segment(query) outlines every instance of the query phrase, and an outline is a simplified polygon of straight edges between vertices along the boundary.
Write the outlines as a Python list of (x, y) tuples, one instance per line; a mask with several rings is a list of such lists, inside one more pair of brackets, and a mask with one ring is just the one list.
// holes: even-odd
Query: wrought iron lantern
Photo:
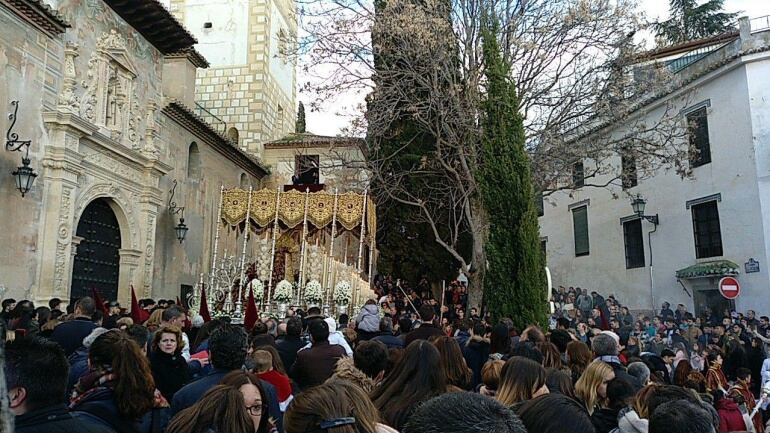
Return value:
[(22, 198), (29, 192), (33, 184), (36, 177), (38, 176), (30, 166), (29, 167), (30, 162), (29, 158), (23, 156), (22, 161), (22, 166), (18, 167), (17, 170), (11, 174), (16, 177), (16, 185), (17, 189), (21, 192)]
[(181, 244), (184, 240), (189, 229), (187, 226), (184, 222), (184, 218), (180, 216), (180, 220), (179, 223), (175, 226), (174, 231), (175, 229), (176, 236)]
[(631, 204), (633, 211), (639, 218), (647, 220), (655, 225), (659, 224), (658, 214), (652, 215), (643, 215), (646, 207), (647, 200), (643, 198), (640, 194), (638, 194), (632, 199)]
[(22, 158), (22, 165), (17, 168), (12, 174), (15, 178), (16, 188), (21, 192), (22, 198), (30, 191), (35, 180), (38, 175), (34, 171), (33, 167), (30, 167), (29, 148), (31, 144), (31, 140), (19, 140), (18, 134), (12, 131), (17, 119), (19, 105), (19, 101), (12, 101), (11, 104), (14, 108), (14, 112), (9, 114), (10, 125), (6, 134), (6, 151), (22, 151), (24, 148), (25, 154)]
[(184, 213), (185, 207), (177, 207), (176, 203), (172, 200), (175, 194), (175, 190), (178, 184), (176, 178), (173, 182), (173, 186), (170, 192), (169, 203), (168, 205), (169, 209), (169, 213), (173, 216), (180, 213), (180, 219), (178, 224), (174, 228), (177, 240), (179, 240), (180, 244), (185, 240), (189, 227), (185, 223), (184, 217)]

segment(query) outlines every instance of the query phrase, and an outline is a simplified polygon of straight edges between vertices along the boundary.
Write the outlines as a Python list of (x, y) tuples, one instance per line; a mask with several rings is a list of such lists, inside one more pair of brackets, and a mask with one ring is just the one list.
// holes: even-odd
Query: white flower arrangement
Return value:
[(323, 301), (323, 296), (322, 287), (320, 283), (316, 280), (311, 280), (306, 284), (305, 289), (304, 298), (306, 302), (311, 303), (317, 303)]
[(349, 304), (352, 298), (352, 289), (350, 283), (347, 281), (342, 280), (337, 283), (334, 288), (333, 294), (333, 298), (336, 304), (345, 305)]
[(263, 283), (259, 280), (255, 278), (249, 283), (251, 290), (253, 291), (255, 300), (262, 300), (262, 299), (264, 295), (264, 287)]
[(273, 295), (273, 300), (280, 303), (285, 303), (290, 302), (293, 296), (293, 288), (291, 283), (284, 279), (276, 285), (275, 291)]

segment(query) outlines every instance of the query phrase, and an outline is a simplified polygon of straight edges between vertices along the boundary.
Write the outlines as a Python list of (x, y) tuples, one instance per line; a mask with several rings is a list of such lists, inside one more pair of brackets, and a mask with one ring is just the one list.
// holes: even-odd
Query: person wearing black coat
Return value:
[(484, 338), (486, 327), (480, 323), (476, 323), (472, 329), (472, 334), (465, 346), (461, 348), (465, 360), (468, 367), (472, 372), (472, 384), (473, 390), (477, 386), (482, 383), (481, 371), (484, 365), (488, 360), (490, 352), (490, 345), (489, 340)]
[(64, 350), (66, 356), (70, 356), (76, 350), (81, 346), (83, 339), (91, 333), (97, 326), (91, 319), (95, 309), (95, 304), (92, 298), (88, 297), (83, 297), (75, 304), (75, 319), (62, 323), (55, 328), (51, 335), (51, 340), (59, 344)]
[(293, 365), (297, 357), (298, 351), (307, 344), (301, 340), (302, 329), (302, 319), (295, 317), (291, 317), (286, 324), (286, 334), (280, 337), (275, 341), (275, 345), (285, 368), (288, 372)]
[(172, 326), (166, 326), (161, 328), (155, 333), (152, 343), (152, 351), (150, 357), (150, 362), (152, 373), (156, 387), (168, 401), (172, 401), (174, 394), (186, 384), (190, 381), (191, 374), (187, 362), (182, 355), (184, 342), (182, 338), (180, 329)]
[(99, 425), (77, 416), (70, 413), (64, 404), (54, 406), (50, 406), (20, 415), (15, 417), (15, 433), (115, 433), (115, 431), (106, 426)]
[(64, 402), (65, 389), (67, 385), (67, 360), (62, 349), (56, 343), (37, 337), (28, 337), (8, 343), (5, 348), (5, 374), (8, 381), (8, 397), (9, 409), (16, 416), (14, 432), (19, 433), (115, 433), (112, 429), (88, 421), (70, 414)]

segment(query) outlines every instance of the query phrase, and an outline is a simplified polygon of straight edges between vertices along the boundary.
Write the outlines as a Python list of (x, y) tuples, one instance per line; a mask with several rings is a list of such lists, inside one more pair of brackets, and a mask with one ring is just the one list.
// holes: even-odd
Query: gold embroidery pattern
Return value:
[(251, 203), (251, 219), (260, 227), (264, 227), (274, 222), (277, 191), (267, 189), (263, 189), (258, 191), (252, 192)]
[(351, 192), (339, 195), (338, 204), (338, 210), (337, 219), (344, 228), (348, 230), (352, 230), (361, 224), (363, 197), (364, 196)]
[(334, 195), (325, 193), (316, 193), (314, 194), (310, 194), (308, 212), (308, 221), (318, 228), (322, 228), (330, 224), (333, 217), (334, 199)]
[(292, 190), (288, 192), (281, 194), (281, 200), (279, 212), (279, 219), (289, 228), (294, 228), (304, 220), (305, 194), (295, 190)]
[[(251, 192), (251, 206), (250, 219), (260, 228), (270, 227), (274, 223), (276, 208), (277, 192), (267, 189)], [(231, 226), (240, 225), (246, 219), (249, 197), (248, 191), (236, 188), (223, 191), (221, 218)], [(345, 230), (353, 230), (358, 228), (362, 225), (363, 195), (351, 192), (338, 195), (337, 214), (337, 220)], [(278, 210), (279, 220), (290, 229), (295, 227), (302, 223), (305, 213), (306, 193), (294, 190), (280, 194), (280, 206)], [(308, 193), (308, 222), (318, 228), (323, 228), (331, 224), (334, 212), (334, 195), (324, 192)], [(367, 197), (366, 229), (369, 235), (376, 233), (376, 207), (372, 199)]]
[(230, 190), (225, 190), (223, 196), (222, 218), (230, 225), (233, 226), (240, 224), (246, 217), (248, 201), (248, 192), (241, 189), (232, 189)]

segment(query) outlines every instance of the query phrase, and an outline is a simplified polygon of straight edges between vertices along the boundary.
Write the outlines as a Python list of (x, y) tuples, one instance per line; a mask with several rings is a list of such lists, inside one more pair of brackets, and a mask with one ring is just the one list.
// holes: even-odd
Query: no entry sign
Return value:
[(719, 289), (721, 294), (727, 299), (736, 299), (740, 294), (740, 285), (736, 278), (730, 277), (723, 277), (719, 282)]

